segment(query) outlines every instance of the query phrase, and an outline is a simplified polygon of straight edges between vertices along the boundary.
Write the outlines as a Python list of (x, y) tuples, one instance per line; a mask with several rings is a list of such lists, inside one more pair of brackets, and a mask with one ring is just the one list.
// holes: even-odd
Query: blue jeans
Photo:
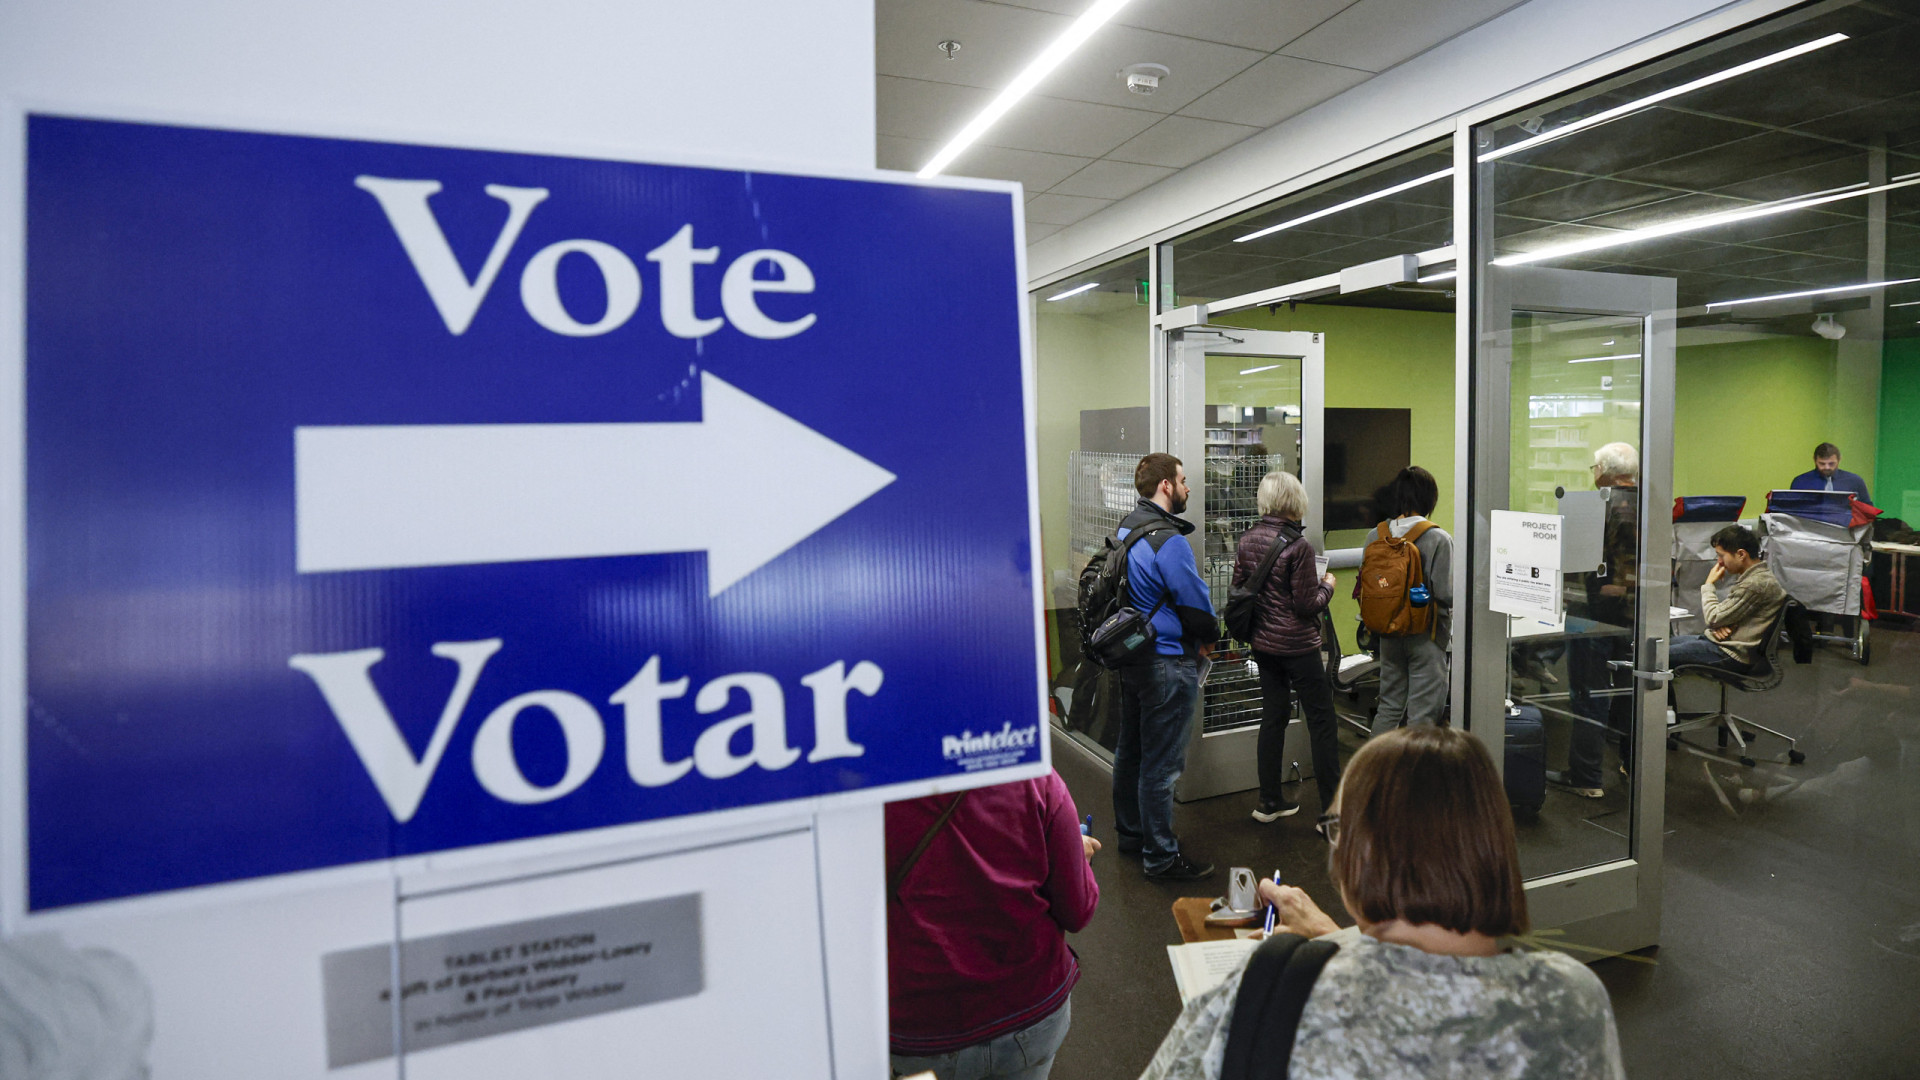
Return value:
[(1140, 849), (1146, 871), (1153, 874), (1168, 868), (1180, 853), (1172, 825), (1174, 785), (1183, 771), (1191, 721), (1200, 689), (1197, 663), (1193, 657), (1156, 655), (1150, 662), (1121, 669), (1120, 721), (1113, 767), (1113, 795), (1116, 838), (1123, 850)]
[(891, 1056), (891, 1073), (896, 1079), (931, 1071), (940, 1080), (1045, 1080), (1057, 1052), (1070, 1028), (1070, 997), (1058, 1009), (1025, 1028), (949, 1053), (928, 1057)]
[(1733, 658), (1707, 637), (1702, 635), (1683, 635), (1672, 638), (1669, 644), (1669, 667), (1685, 665), (1711, 666), (1743, 674), (1751, 672), (1751, 666)]

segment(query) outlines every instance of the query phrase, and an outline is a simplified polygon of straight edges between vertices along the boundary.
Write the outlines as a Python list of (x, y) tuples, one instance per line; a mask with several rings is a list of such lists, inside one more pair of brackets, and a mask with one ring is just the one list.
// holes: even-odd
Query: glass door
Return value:
[[(1323, 541), (1321, 433), (1324, 397), (1324, 345), (1321, 334), (1251, 330), (1199, 325), (1167, 333), (1167, 447), (1185, 463), (1193, 493), (1185, 516), (1198, 526), (1191, 540), (1217, 612), (1225, 605), (1239, 536), (1259, 518), (1255, 495), (1261, 478), (1276, 468), (1300, 476), (1310, 498), (1306, 538), (1319, 548)], [(1182, 802), (1257, 787), (1256, 748), (1262, 710), (1257, 672), (1241, 643), (1223, 639), (1201, 696), (1185, 771), (1175, 793)], [(1288, 728), (1288, 760), (1308, 762), (1304, 728), (1297, 718)]]
[(1674, 283), (1671, 279), (1533, 267), (1489, 267), (1482, 288), (1475, 386), (1468, 692), (1472, 726), (1523, 790), (1540, 754), (1553, 779), (1537, 812), (1516, 811), (1521, 858), (1535, 928), (1587, 954), (1621, 952), (1658, 941), (1670, 590)]

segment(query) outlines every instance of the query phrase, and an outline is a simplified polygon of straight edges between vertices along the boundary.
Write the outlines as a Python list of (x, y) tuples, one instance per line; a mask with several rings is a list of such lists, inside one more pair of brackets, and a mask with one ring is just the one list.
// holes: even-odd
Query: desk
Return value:
[(1212, 898), (1200, 897), (1184, 897), (1174, 901), (1170, 909), (1180, 930), (1183, 942), (1190, 943), (1202, 941), (1232, 940), (1236, 939), (1235, 928), (1228, 926), (1209, 926), (1205, 920), (1211, 909)]
[(1920, 567), (1920, 546), (1887, 542), (1873, 542), (1873, 553), (1884, 557), (1873, 561), (1870, 576), (1874, 591), (1875, 604), (1881, 614), (1920, 616), (1920, 580), (1913, 577), (1912, 572)]

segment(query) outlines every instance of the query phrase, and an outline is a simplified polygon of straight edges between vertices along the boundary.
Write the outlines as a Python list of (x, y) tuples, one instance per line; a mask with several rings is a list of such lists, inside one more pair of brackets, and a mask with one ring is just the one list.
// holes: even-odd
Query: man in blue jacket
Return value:
[(1116, 834), (1122, 853), (1140, 852), (1149, 879), (1183, 881), (1202, 879), (1213, 873), (1213, 865), (1194, 861), (1182, 853), (1172, 827), (1174, 786), (1184, 767), (1190, 725), (1200, 690), (1198, 659), (1209, 656), (1220, 632), (1207, 584), (1200, 574), (1187, 536), (1195, 526), (1175, 516), (1185, 511), (1190, 491), (1181, 461), (1165, 453), (1152, 453), (1138, 462), (1135, 484), (1141, 498), (1117, 530), (1121, 540), (1137, 529), (1151, 529), (1150, 534), (1129, 549), (1127, 575), (1133, 607), (1148, 612), (1157, 635), (1157, 652), (1150, 661), (1121, 669), (1121, 722), (1114, 758), (1113, 789)]
[(1789, 487), (1794, 490), (1838, 491), (1851, 491), (1864, 503), (1872, 504), (1867, 485), (1863, 478), (1856, 474), (1839, 468), (1840, 449), (1832, 442), (1824, 442), (1814, 449), (1815, 468), (1794, 478)]

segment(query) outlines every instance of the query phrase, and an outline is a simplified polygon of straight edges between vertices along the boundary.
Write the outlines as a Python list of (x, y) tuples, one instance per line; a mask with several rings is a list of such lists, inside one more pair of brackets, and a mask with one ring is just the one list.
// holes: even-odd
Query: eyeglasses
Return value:
[(1317, 826), (1330, 844), (1338, 842), (1340, 815), (1336, 812), (1322, 813), (1317, 820)]

